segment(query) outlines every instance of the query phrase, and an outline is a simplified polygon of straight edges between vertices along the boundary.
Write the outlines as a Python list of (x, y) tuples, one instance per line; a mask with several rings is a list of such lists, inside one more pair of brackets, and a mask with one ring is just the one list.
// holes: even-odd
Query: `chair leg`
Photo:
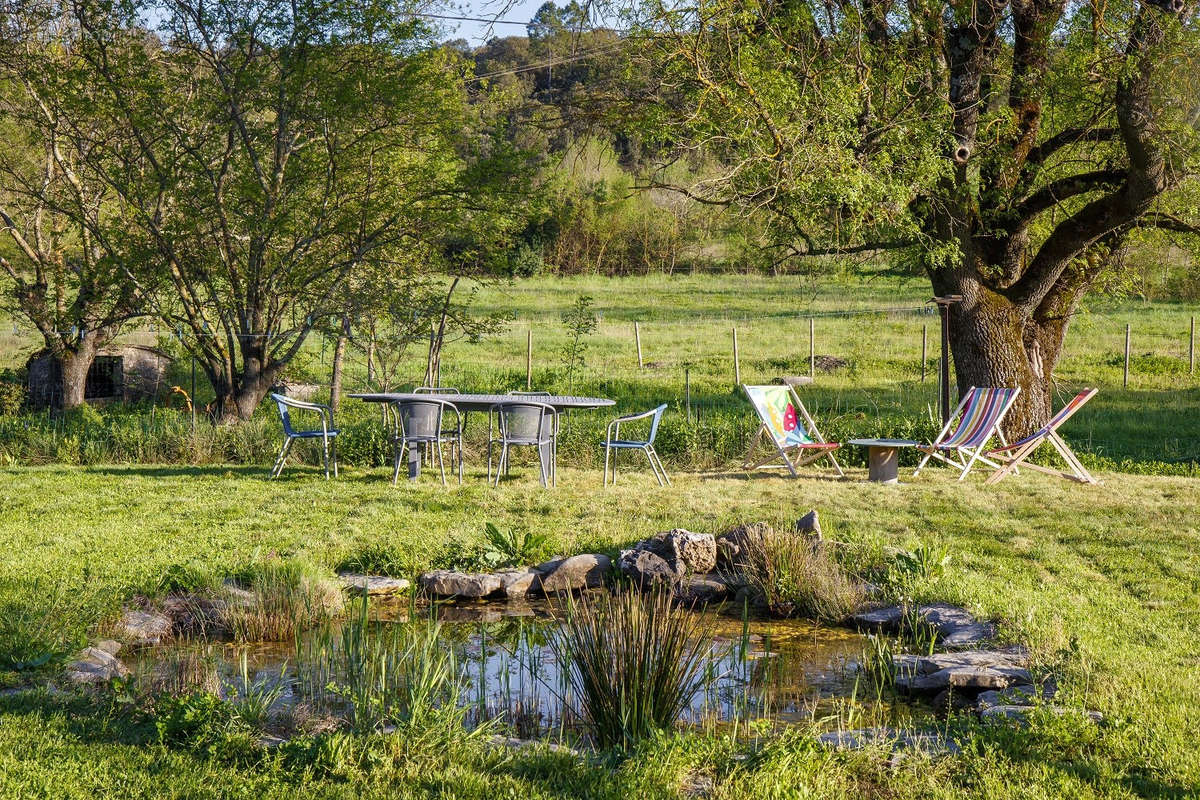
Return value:
[(662, 478), (668, 487), (672, 485), (668, 474), (661, 460), (661, 458), (653, 447), (652, 444), (649, 449), (649, 453), (653, 456), (653, 460), (657, 463), (658, 470), (662, 473)]
[(327, 481), (330, 478), (329, 463), (329, 440), (327, 436), (323, 435), (322, 438), (322, 456), (323, 460), (324, 476)]
[(293, 441), (292, 437), (286, 437), (272, 470), (271, 477), (276, 479), (281, 473), (286, 461), (286, 457)]
[(502, 442), (493, 486), (498, 487), (502, 472), (502, 466), (506, 459), (508, 447), (507, 442)]
[(441, 439), (439, 438), (436, 444), (436, 454), (438, 463), (440, 468), (441, 480), (444, 486), (446, 486), (446, 477), (444, 459), (443, 447)]
[(330, 440), (330, 458), (332, 462), (333, 471), (333, 475), (336, 479), (339, 475), (338, 471), (338, 467), (336, 451), (336, 438)]
[(394, 469), (392, 482), (393, 486), (397, 485), (403, 457), (405, 449), (405, 442), (401, 441), (400, 443), (393, 443), (394, 457)]
[(456, 445), (458, 480), (460, 486), (463, 482), (463, 463), (464, 457), (462, 440), (460, 435), (457, 441)]
[(913, 477), (917, 477), (930, 459), (932, 458), (933, 454), (932, 452), (926, 452), (925, 456), (920, 462), (913, 474)]
[(537, 445), (540, 476), (542, 487), (546, 489), (549, 485), (550, 474), (548, 468), (549, 453), (550, 447), (548, 444), (539, 443)]
[(969, 472), (976, 460), (980, 458), (982, 449), (982, 447), (974, 449), (966, 463), (958, 479), (961, 483)]
[(610, 459), (611, 447), (610, 443), (606, 440), (605, 447), (605, 457), (603, 479), (604, 487), (608, 486), (609, 467)]
[(652, 471), (660, 487), (664, 485), (662, 479), (649, 448), (645, 447), (646, 448), (641, 448), (643, 453), (645, 454), (652, 469)]

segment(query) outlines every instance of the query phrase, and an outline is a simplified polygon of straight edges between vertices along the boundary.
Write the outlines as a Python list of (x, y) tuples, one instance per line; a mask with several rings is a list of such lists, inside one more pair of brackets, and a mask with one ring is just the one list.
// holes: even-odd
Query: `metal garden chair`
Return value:
[[(459, 484), (463, 481), (462, 415), (454, 404), (437, 398), (398, 401), (392, 404), (394, 423), (392, 438), (394, 462), (393, 485), (397, 484), (404, 453), (411, 447), (424, 445), (431, 450), (430, 457), (436, 453), (443, 485), (446, 485), (443, 443), (450, 443), (452, 460), (456, 459)], [(453, 428), (447, 428), (444, 423), (448, 412), (454, 414), (455, 424)]]
[[(556, 485), (556, 451), (558, 424), (556, 410), (552, 406), (532, 400), (514, 400), (491, 405), (489, 412), (488, 468), (488, 481), (498, 485), (501, 474), (507, 472), (509, 464), (509, 449), (515, 446), (531, 446), (537, 448), (542, 486)], [(494, 483), (491, 474), (493, 456), (493, 445), (501, 445)], [(494, 434), (492, 425), (493, 417), (498, 424)]]
[[(604, 482), (608, 485), (610, 453), (612, 466), (612, 482), (615, 486), (616, 474), (616, 450), (627, 449), (638, 449), (645, 453), (660, 486), (672, 485), (660, 458), (653, 447), (659, 425), (668, 404), (663, 404), (654, 409), (643, 413), (618, 417), (609, 424), (606, 433)], [(620, 439), (620, 426), (648, 418), (652, 419), (646, 440)]]
[[(418, 386), (412, 390), (412, 394), (450, 394), (457, 395), (462, 393), (457, 387), (429, 386)], [(468, 418), (467, 412), (463, 412), (461, 417), (462, 423), (462, 429), (465, 434)], [(433, 466), (433, 459), (432, 452), (427, 452), (425, 460), (426, 465)], [(455, 432), (452, 430), (442, 430), (443, 436), (453, 436)]]
[[(334, 426), (332, 411), (329, 406), (301, 401), (271, 392), (270, 397), (275, 401), (281, 418), (285, 439), (271, 473), (273, 479), (281, 474), (293, 442), (298, 439), (321, 439), (324, 470), (326, 479), (329, 478), (331, 460), (334, 478), (338, 475), (336, 456), (336, 438), (339, 432)], [(318, 412), (321, 422), (321, 429), (297, 430), (293, 428), (290, 416), (291, 409)]]

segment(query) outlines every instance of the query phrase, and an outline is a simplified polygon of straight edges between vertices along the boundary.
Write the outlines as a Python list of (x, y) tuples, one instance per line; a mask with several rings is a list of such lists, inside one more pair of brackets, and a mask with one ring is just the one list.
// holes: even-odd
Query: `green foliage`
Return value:
[(237, 572), (233, 575), (250, 593), (246, 596), (230, 596), (221, 606), (221, 622), (235, 640), (240, 642), (285, 641), (293, 639), (297, 633), (338, 618), (343, 611), (343, 596), (341, 584), (325, 569), (303, 560), (272, 558), (257, 562)]
[(410, 553), (402, 548), (381, 542), (373, 541), (360, 546), (338, 562), (335, 568), (336, 572), (352, 572), (361, 574), (403, 577), (412, 574), (416, 569)]
[(485, 537), (490, 548), (484, 555), (485, 560), (492, 561), (494, 566), (518, 566), (533, 563), (546, 556), (550, 538), (547, 534), (527, 529), (519, 532), (515, 529), (502, 530), (492, 523), (488, 521), (485, 525)]
[(0, 670), (23, 672), (46, 667), (84, 645), (86, 633), (74, 618), (72, 598), (68, 594), (67, 587), (60, 582), (38, 579), (27, 581), (0, 575)]
[(928, 590), (944, 576), (952, 558), (945, 548), (938, 548), (919, 542), (909, 550), (897, 550), (881, 575), (881, 587), (892, 596), (898, 598), (913, 598)]
[(26, 380), (23, 371), (3, 367), (0, 371), (0, 416), (9, 416), (17, 414), (23, 409), (26, 401)]
[(707, 678), (704, 668), (712, 635), (700, 618), (673, 602), (670, 591), (659, 589), (646, 593), (623, 589), (594, 598), (586, 595), (569, 603), (563, 623), (551, 642), (560, 663), (569, 664), (570, 685), (580, 704), (592, 738), (599, 747), (628, 750), (644, 740), (672, 729), (695, 695), (704, 688)]
[(588, 347), (587, 338), (596, 332), (599, 321), (592, 308), (593, 298), (588, 295), (580, 295), (570, 307), (562, 313), (561, 319), (567, 334), (567, 339), (561, 350), (561, 362), (567, 374), (567, 392), (572, 393), (574, 386), (574, 379), (577, 369), (583, 369), (585, 365), (585, 354)]

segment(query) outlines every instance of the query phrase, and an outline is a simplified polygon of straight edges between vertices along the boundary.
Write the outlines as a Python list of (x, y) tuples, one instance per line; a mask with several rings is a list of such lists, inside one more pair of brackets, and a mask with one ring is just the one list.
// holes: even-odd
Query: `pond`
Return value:
[[(869, 637), (846, 629), (826, 627), (802, 620), (770, 620), (708, 609), (689, 612), (711, 637), (703, 670), (705, 688), (696, 694), (680, 723), (716, 727), (753, 720), (779, 725), (816, 720), (827, 727), (909, 723), (928, 714), (928, 710), (874, 691), (859, 674), (859, 664), (870, 644)], [(391, 631), (427, 630), (437, 624), (438, 646), (454, 656), (454, 671), (461, 679), (458, 701), (469, 709), (468, 720), (496, 719), (513, 734), (525, 739), (551, 734), (570, 737), (579, 730), (579, 705), (551, 641), (566, 611), (558, 602), (417, 605), (371, 602), (368, 627), (382, 639)], [(321, 704), (332, 716), (346, 715), (346, 701), (324, 691), (330, 682), (343, 679), (329, 654), (346, 647), (341, 634), (343, 625), (305, 633), (296, 641), (241, 644), (185, 640), (140, 651), (130, 663), (136, 675), (164, 690), (201, 686), (233, 699), (253, 691), (267, 694), (273, 707)]]

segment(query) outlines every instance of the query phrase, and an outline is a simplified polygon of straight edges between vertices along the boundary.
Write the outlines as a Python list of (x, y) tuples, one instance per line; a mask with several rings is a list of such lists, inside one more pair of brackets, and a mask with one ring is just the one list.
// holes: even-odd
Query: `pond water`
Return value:
[[(875, 693), (859, 675), (858, 665), (870, 643), (867, 636), (844, 629), (820, 626), (806, 621), (745, 618), (740, 614), (701, 610), (699, 624), (713, 637), (706, 656), (704, 689), (696, 695), (682, 720), (684, 724), (722, 726), (734, 721), (761, 720), (780, 725), (810, 720), (827, 721), (829, 727), (908, 723), (927, 711)], [(470, 709), (469, 719), (498, 718), (511, 732), (524, 738), (576, 729), (579, 707), (551, 642), (565, 609), (552, 602), (509, 604), (437, 604), (425, 607), (372, 601), (369, 614), (373, 631), (386, 635), (391, 627), (440, 625), (439, 646), (453, 652), (462, 683), (459, 701)], [(337, 628), (305, 633), (296, 642), (243, 644), (185, 641), (142, 650), (130, 662), (136, 674), (167, 687), (190, 683), (236, 698), (247, 685), (270, 688), (271, 704), (283, 707), (311, 701), (334, 676), (328, 668), (328, 653), (342, 645)]]

